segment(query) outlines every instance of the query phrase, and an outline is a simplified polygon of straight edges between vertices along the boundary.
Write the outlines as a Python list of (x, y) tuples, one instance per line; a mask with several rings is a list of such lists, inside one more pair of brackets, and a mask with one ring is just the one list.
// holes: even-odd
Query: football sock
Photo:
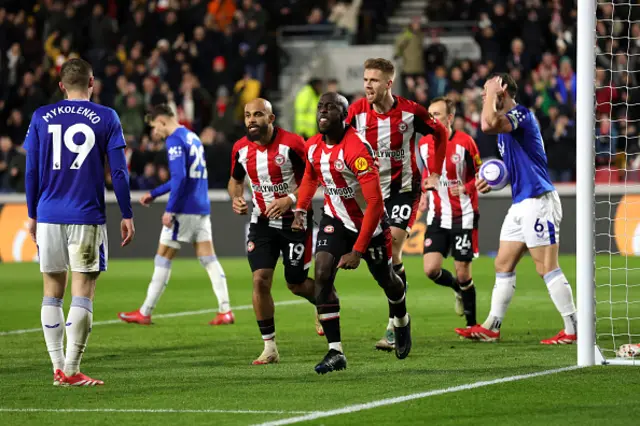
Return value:
[(154, 261), (154, 270), (151, 281), (149, 285), (146, 298), (140, 310), (143, 315), (147, 316), (151, 315), (152, 312), (168, 284), (171, 272), (171, 260), (156, 254)]
[(207, 256), (199, 257), (200, 262), (207, 271), (210, 278), (213, 290), (218, 300), (219, 313), (225, 313), (231, 310), (226, 278), (223, 268), (215, 255), (211, 256)]
[(460, 292), (462, 299), (467, 326), (472, 326), (477, 323), (476, 314), (476, 290), (472, 279), (467, 280), (469, 281), (459, 283)]
[(516, 277), (515, 272), (510, 272), (508, 273), (496, 273), (496, 279), (492, 294), (491, 307), (490, 313), (487, 319), (483, 324), (483, 327), (492, 331), (499, 331), (500, 328), (508, 307), (515, 291), (516, 283)]
[(574, 303), (572, 291), (571, 287), (561, 269), (559, 268), (548, 273), (543, 277), (548, 289), (551, 298), (564, 321), (565, 329), (565, 334), (576, 334), (576, 309)]
[(54, 372), (59, 369), (63, 370), (65, 360), (63, 346), (65, 325), (64, 313), (62, 308), (63, 304), (63, 300), (58, 298), (50, 297), (43, 297), (41, 312), (41, 320), (46, 346), (52, 362)]
[(257, 321), (260, 332), (265, 343), (265, 349), (267, 346), (267, 342), (275, 342), (275, 322), (273, 317), (268, 319), (260, 320)]
[(327, 341), (329, 344), (330, 349), (335, 349), (342, 352), (341, 344), (340, 317), (340, 307), (338, 303), (328, 305), (321, 305), (317, 307), (318, 311), (318, 317), (323, 328)]
[(459, 293), (460, 289), (455, 279), (451, 273), (445, 269), (441, 269), (439, 274), (434, 277), (430, 277), (435, 283), (441, 286), (448, 287)]
[[(401, 264), (393, 265), (394, 272), (398, 275), (404, 284), (405, 292), (406, 294), (407, 288), (407, 282), (405, 269), (403, 263), (399, 263)], [(389, 319), (387, 327), (387, 330), (393, 330), (394, 326), (394, 317), (391, 303), (389, 305)]]
[(405, 326), (408, 322), (408, 318), (406, 306), (406, 298), (404, 293), (399, 300), (395, 300), (388, 299), (389, 308), (393, 313), (394, 317), (393, 322), (394, 327), (401, 327)]
[(67, 346), (64, 370), (65, 376), (72, 376), (79, 372), (79, 368), (82, 356), (84, 352), (92, 326), (92, 322), (93, 314), (92, 315), (93, 306), (92, 302), (89, 298), (73, 296), (71, 306), (67, 318), (66, 326), (67, 340)]

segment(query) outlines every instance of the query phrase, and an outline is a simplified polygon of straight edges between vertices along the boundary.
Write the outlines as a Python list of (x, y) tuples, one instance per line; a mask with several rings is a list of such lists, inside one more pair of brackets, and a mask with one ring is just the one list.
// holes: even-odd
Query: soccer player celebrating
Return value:
[[(447, 136), (446, 128), (439, 122), (431, 117), (425, 108), (412, 101), (393, 95), (391, 90), (395, 76), (394, 65), (388, 60), (380, 58), (366, 60), (364, 67), (364, 88), (366, 97), (350, 105), (347, 121), (366, 139), (373, 149), (378, 160), (380, 179), (386, 210), (390, 217), (391, 233), (393, 237), (393, 268), (406, 285), (406, 276), (402, 260), (402, 249), (415, 220), (421, 191), (420, 186), (420, 173), (417, 167), (415, 153), (416, 132), (425, 135), (433, 133), (436, 159), (433, 164), (438, 166), (431, 170), (427, 184), (430, 189), (436, 188), (444, 158)], [(377, 349), (391, 351), (394, 347), (393, 316), (390, 310), (388, 323), (384, 336), (376, 345)]]
[[(27, 152), (26, 187), (30, 234), (38, 246), (40, 266), (44, 282), (44, 294), (41, 312), (41, 320), (46, 344), (54, 369), (54, 385), (75, 386), (89, 386), (104, 385), (102, 381), (88, 377), (78, 370), (92, 327), (95, 287), (99, 274), (107, 269), (108, 250), (104, 193), (105, 189), (105, 155), (108, 159), (113, 185), (123, 218), (121, 224), (122, 246), (129, 244), (134, 234), (128, 175), (124, 150), (125, 143), (119, 118), (113, 109), (89, 102), (93, 88), (94, 79), (91, 65), (79, 58), (67, 61), (61, 66), (59, 87), (67, 98), (55, 104), (41, 107), (34, 112), (25, 141), (25, 148)], [(66, 322), (62, 308), (69, 267), (72, 275), (71, 286), (72, 299)], [(62, 348), (65, 330), (67, 337), (66, 356)]]
[(213, 325), (233, 324), (234, 316), (231, 311), (225, 274), (215, 254), (213, 245), (210, 218), (210, 203), (208, 193), (208, 178), (203, 146), (197, 135), (180, 125), (172, 109), (166, 103), (153, 107), (147, 119), (155, 136), (166, 140), (171, 178), (168, 182), (143, 195), (140, 201), (142, 205), (147, 206), (156, 198), (170, 192), (165, 212), (162, 218), (163, 226), (157, 251), (154, 261), (155, 266), (145, 301), (140, 309), (132, 312), (120, 312), (117, 317), (126, 322), (147, 325), (151, 324), (151, 315), (168, 283), (171, 271), (171, 263), (181, 247), (181, 243), (191, 243), (202, 266), (206, 269), (218, 302), (219, 314), (208, 324)]
[(346, 124), (348, 104), (344, 97), (335, 93), (325, 93), (320, 98), (317, 110), (317, 122), (320, 133), (306, 141), (306, 169), (300, 188), (293, 229), (304, 230), (305, 216), (319, 183), (324, 189), (324, 212), (317, 237), (315, 269), (315, 296), (317, 311), (329, 344), (329, 350), (323, 360), (315, 366), (315, 371), (320, 374), (346, 368), (346, 360), (342, 349), (340, 331), (340, 303), (333, 287), (337, 269), (356, 269), (363, 257), (374, 278), (386, 293), (395, 326), (396, 356), (400, 359), (407, 357), (411, 348), (410, 323), (406, 308), (404, 284), (391, 267), (391, 235), (387, 225), (378, 171), (371, 146), (352, 127)]
[[(544, 145), (535, 116), (525, 107), (516, 103), (517, 85), (508, 74), (502, 74), (487, 81), (484, 88), (481, 124), (483, 132), (498, 135), (498, 148), (507, 167), (510, 178), (513, 202), (502, 225), (498, 254), (495, 260), (496, 280), (492, 295), (491, 310), (487, 320), (481, 325), (455, 330), (463, 337), (485, 341), (496, 341), (500, 339), (500, 328), (516, 286), (515, 268), (524, 253), (528, 250), (539, 274), (545, 281), (551, 298), (564, 321), (564, 329), (551, 339), (541, 340), (542, 344), (571, 344), (576, 341), (576, 311), (571, 288), (558, 263), (559, 235), (562, 209), (559, 197), (548, 175)], [(487, 192), (489, 188), (485, 180), (479, 179), (475, 182), (480, 192)]]
[(271, 293), (274, 270), (281, 252), (283, 257), (285, 281), (292, 293), (305, 298), (315, 305), (315, 289), (313, 280), (307, 278), (312, 256), (312, 210), (307, 214), (306, 233), (294, 232), (291, 228), (294, 216), (292, 208), (297, 200), (298, 187), (304, 173), (304, 140), (299, 136), (274, 126), (275, 117), (270, 102), (264, 99), (255, 99), (245, 105), (245, 116), (246, 136), (235, 143), (232, 154), (232, 174), (228, 186), (234, 212), (241, 215), (247, 214), (248, 208), (243, 195), (245, 177), (251, 181), (253, 207), (247, 245), (248, 259), (253, 275), (253, 304), (258, 324), (264, 343), (264, 351), (252, 364), (259, 365), (279, 362), (279, 355), (275, 341), (274, 303)]
[[(437, 192), (425, 191), (420, 199), (420, 210), (428, 211), (424, 245), (424, 273), (437, 284), (454, 290), (456, 302), (455, 308), (457, 315), (464, 315), (468, 327), (476, 325), (476, 294), (471, 273), (471, 262), (478, 254), (478, 236), (477, 232), (479, 217), (477, 189), (475, 185), (476, 175), (481, 164), (478, 148), (471, 136), (461, 131), (452, 131), (452, 125), (455, 114), (455, 104), (447, 98), (442, 97), (431, 100), (428, 110), (431, 115), (442, 122), (447, 129), (449, 137), (446, 148), (445, 160), (441, 167), (441, 179)], [(427, 135), (419, 140), (419, 151), (425, 165), (434, 160), (435, 150), (432, 135)], [(447, 270), (442, 268), (443, 258), (447, 257), (450, 251), (453, 255), (455, 268), (455, 277)], [(429, 177), (429, 169), (435, 169), (435, 165), (424, 169), (425, 179)]]

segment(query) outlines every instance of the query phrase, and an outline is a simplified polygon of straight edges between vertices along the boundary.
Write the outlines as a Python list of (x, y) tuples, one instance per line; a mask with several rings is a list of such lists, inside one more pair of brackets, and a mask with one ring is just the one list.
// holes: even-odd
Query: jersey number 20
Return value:
[[(47, 133), (52, 134), (53, 144), (53, 170), (61, 170), (61, 153), (63, 140), (67, 149), (73, 153), (78, 154), (72, 163), (70, 169), (79, 169), (85, 161), (95, 144), (95, 134), (92, 128), (87, 125), (82, 123), (71, 125), (62, 135), (62, 125), (56, 124), (49, 124)], [(74, 136), (80, 133), (84, 136), (84, 142), (80, 144), (74, 143)]]

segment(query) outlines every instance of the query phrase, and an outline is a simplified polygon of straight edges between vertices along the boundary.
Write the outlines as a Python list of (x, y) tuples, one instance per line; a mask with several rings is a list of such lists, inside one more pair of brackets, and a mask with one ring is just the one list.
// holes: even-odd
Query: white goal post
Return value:
[[(638, 166), (628, 167), (627, 154), (622, 154), (620, 177), (612, 164), (608, 182), (598, 186), (598, 193), (603, 198), (596, 199), (595, 183), (597, 155), (616, 159), (615, 144), (618, 140), (613, 133), (614, 126), (626, 127), (624, 152), (638, 140), (638, 132), (629, 133), (629, 128), (635, 128), (636, 123), (628, 114), (632, 108), (638, 108), (637, 99), (631, 100), (628, 96), (630, 89), (639, 90), (640, 71), (629, 66), (640, 53), (630, 50), (635, 41), (631, 30), (637, 16), (632, 10), (637, 6), (633, 0), (579, 0), (577, 14), (577, 54), (576, 153), (576, 244), (577, 272), (576, 276), (578, 323), (577, 365), (581, 366), (602, 365), (640, 365), (640, 357), (618, 358), (615, 352), (624, 344), (640, 344), (640, 268), (632, 267), (640, 262), (632, 260), (637, 254), (620, 246), (620, 240), (614, 241), (614, 227), (622, 228), (623, 239), (635, 247), (640, 241), (636, 233), (636, 223), (640, 218), (628, 216), (634, 214), (628, 206), (640, 202), (626, 195), (636, 192), (639, 183), (630, 181), (629, 173), (635, 173)], [(596, 89), (610, 84), (627, 94), (627, 98), (609, 99), (609, 116), (596, 108)], [(603, 52), (598, 49), (598, 41), (606, 38), (603, 44), (612, 46), (619, 41), (629, 40), (626, 55), (626, 70), (621, 67), (615, 51)], [(602, 16), (600, 20), (610, 28), (605, 35), (598, 34), (597, 19), (598, 5), (602, 5), (604, 10), (611, 10), (611, 16)], [(606, 126), (598, 127), (601, 136), (610, 141), (608, 149), (596, 143), (596, 126), (607, 120)], [(597, 83), (596, 67), (598, 63), (608, 73), (604, 82)], [(598, 238), (608, 238), (609, 246), (607, 251), (597, 247)], [(628, 16), (623, 17), (615, 14), (616, 7), (628, 7)], [(625, 188), (623, 196), (615, 196), (613, 186)], [(624, 114), (613, 115), (614, 106), (626, 109)], [(605, 222), (610, 232), (602, 233), (599, 221)], [(629, 28), (622, 34), (616, 33), (614, 28)], [(608, 69), (603, 65), (605, 58), (611, 61)], [(608, 208), (603, 209), (597, 204), (607, 204)], [(632, 79), (627, 77), (637, 73)], [(621, 83), (620, 77), (627, 79)]]

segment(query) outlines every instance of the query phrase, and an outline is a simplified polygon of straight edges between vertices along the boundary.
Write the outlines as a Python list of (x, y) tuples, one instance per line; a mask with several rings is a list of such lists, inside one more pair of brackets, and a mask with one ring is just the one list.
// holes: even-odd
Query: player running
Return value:
[(264, 341), (264, 351), (252, 364), (259, 365), (279, 362), (279, 354), (275, 340), (274, 303), (271, 292), (274, 270), (281, 252), (283, 258), (285, 279), (291, 292), (306, 299), (315, 306), (315, 289), (313, 280), (307, 278), (312, 256), (312, 209), (307, 216), (306, 233), (294, 232), (291, 228), (294, 216), (292, 208), (297, 200), (298, 186), (303, 176), (305, 167), (304, 140), (299, 136), (274, 126), (275, 117), (270, 102), (264, 99), (257, 99), (245, 104), (245, 118), (246, 136), (235, 143), (232, 154), (231, 176), (228, 186), (234, 212), (241, 215), (247, 214), (248, 208), (244, 198), (244, 181), (247, 176), (252, 188), (253, 207), (247, 245), (248, 258), (253, 276), (253, 305), (261, 335)]
[[(67, 99), (38, 109), (33, 114), (24, 145), (27, 152), (26, 187), (30, 234), (38, 247), (40, 266), (44, 282), (44, 294), (41, 311), (41, 320), (46, 344), (54, 369), (54, 385), (73, 386), (89, 386), (104, 385), (103, 381), (91, 378), (80, 372), (80, 364), (92, 327), (95, 288), (99, 273), (107, 270), (108, 250), (105, 205), (105, 155), (108, 159), (113, 185), (123, 218), (121, 222), (122, 246), (129, 244), (135, 235), (129, 189), (129, 179), (124, 151), (125, 143), (119, 118), (113, 109), (89, 102), (93, 89), (94, 79), (91, 65), (82, 59), (71, 59), (61, 66), (59, 87)], [(69, 267), (72, 275), (71, 286), (72, 299), (66, 322), (62, 308)], [(67, 337), (66, 356), (63, 350), (65, 329)]]
[(202, 266), (206, 269), (218, 302), (219, 314), (208, 324), (213, 325), (234, 324), (234, 317), (230, 305), (226, 279), (223, 269), (215, 254), (212, 238), (206, 162), (202, 143), (195, 134), (179, 124), (174, 113), (168, 105), (162, 104), (152, 108), (147, 120), (156, 136), (166, 140), (171, 178), (168, 182), (143, 195), (139, 202), (146, 207), (156, 198), (170, 192), (165, 212), (162, 218), (163, 226), (156, 255), (154, 261), (154, 270), (144, 303), (139, 310), (119, 313), (117, 317), (126, 322), (147, 325), (151, 324), (151, 315), (169, 281), (172, 261), (181, 247), (181, 243), (191, 243)]
[[(352, 104), (349, 109), (347, 120), (368, 142), (374, 150), (379, 166), (380, 179), (386, 210), (390, 217), (391, 232), (393, 239), (393, 268), (406, 285), (407, 281), (402, 260), (402, 249), (415, 220), (421, 191), (420, 184), (420, 173), (417, 167), (415, 155), (416, 132), (424, 135), (433, 134), (436, 147), (436, 164), (441, 165), (444, 159), (447, 136), (446, 128), (439, 122), (431, 117), (425, 108), (412, 101), (393, 95), (391, 90), (395, 76), (395, 66), (388, 60), (379, 58), (365, 60), (364, 87), (366, 97)], [(377, 349), (391, 351), (394, 347), (393, 316), (390, 310), (388, 323), (384, 336), (376, 345)], [(435, 188), (439, 179), (440, 166), (430, 172), (429, 187)]]
[[(478, 149), (472, 137), (461, 131), (453, 131), (451, 126), (455, 115), (455, 104), (447, 98), (441, 97), (432, 100), (428, 109), (429, 113), (446, 127), (449, 138), (447, 143), (445, 160), (441, 166), (441, 179), (437, 192), (425, 191), (420, 199), (420, 210), (428, 211), (424, 245), (424, 273), (437, 284), (454, 290), (456, 302), (455, 308), (457, 315), (464, 315), (468, 327), (476, 325), (476, 293), (471, 272), (471, 262), (478, 254), (478, 225), (479, 217), (477, 189), (475, 185), (476, 177), (481, 162)], [(430, 134), (419, 140), (419, 151), (425, 165), (434, 160), (435, 151), (434, 140)], [(442, 268), (443, 258), (447, 257), (450, 251), (454, 256), (455, 277), (446, 269)], [(435, 164), (424, 170), (425, 179), (429, 177), (429, 169), (436, 170)]]
[[(558, 263), (559, 240), (562, 209), (559, 197), (548, 175), (544, 145), (535, 116), (525, 107), (516, 103), (517, 85), (508, 74), (502, 74), (487, 81), (484, 88), (481, 124), (483, 132), (498, 135), (498, 147), (505, 163), (510, 177), (513, 202), (502, 225), (498, 254), (495, 261), (496, 279), (492, 295), (491, 310), (487, 320), (481, 325), (455, 330), (463, 337), (485, 341), (496, 341), (500, 339), (500, 330), (506, 311), (515, 291), (516, 280), (515, 269), (522, 256), (528, 250), (535, 263), (537, 271), (546, 283), (550, 296), (563, 319), (565, 328), (552, 338), (540, 341), (544, 344), (571, 344), (577, 340), (576, 329), (576, 311), (571, 288)], [(489, 188), (485, 180), (478, 179), (476, 184), (480, 192), (488, 192)]]
[(391, 235), (387, 225), (378, 171), (371, 146), (352, 127), (346, 124), (348, 104), (344, 97), (335, 93), (325, 93), (320, 98), (317, 110), (317, 122), (320, 133), (306, 141), (306, 169), (300, 188), (293, 229), (303, 230), (305, 226), (305, 215), (319, 184), (324, 188), (324, 212), (317, 237), (315, 261), (315, 290), (317, 311), (329, 344), (329, 350), (323, 360), (315, 366), (315, 371), (320, 374), (346, 368), (347, 361), (342, 349), (340, 331), (340, 303), (333, 287), (337, 269), (356, 269), (363, 257), (374, 278), (386, 293), (393, 316), (396, 346), (396, 356), (400, 359), (407, 357), (411, 349), (410, 320), (406, 308), (404, 284), (391, 267)]

